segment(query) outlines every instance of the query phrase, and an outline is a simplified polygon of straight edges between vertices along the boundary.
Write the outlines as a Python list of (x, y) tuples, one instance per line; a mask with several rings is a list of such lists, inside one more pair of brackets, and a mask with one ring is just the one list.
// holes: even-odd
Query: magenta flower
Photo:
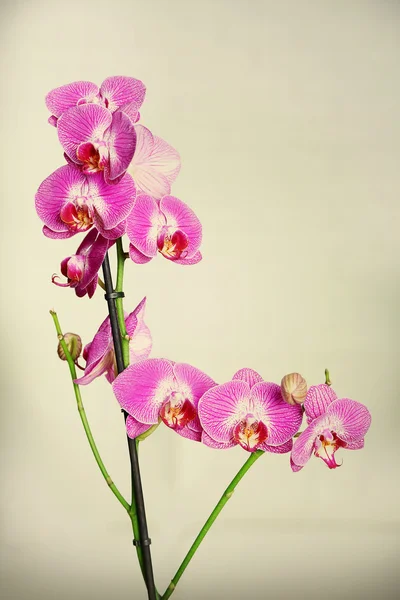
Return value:
[(82, 297), (88, 294), (90, 299), (96, 290), (98, 279), (98, 273), (108, 249), (110, 245), (110, 241), (105, 238), (94, 229), (91, 229), (78, 248), (75, 255), (65, 258), (61, 263), (61, 272), (67, 279), (67, 283), (61, 283), (57, 282), (58, 276), (53, 274), (52, 282), (61, 287), (69, 287), (74, 288), (77, 296)]
[(68, 238), (78, 233), (88, 231), (93, 225), (106, 239), (116, 239), (125, 233), (126, 219), (134, 203), (136, 192), (134, 182), (130, 175), (126, 175), (118, 185), (107, 185), (101, 173), (96, 173), (89, 177), (70, 164), (59, 168), (43, 181), (38, 190), (35, 198), (37, 214), (45, 224), (43, 231), (47, 237), (56, 238)]
[(129, 167), (128, 172), (132, 175), (139, 193), (147, 194), (156, 199), (161, 199), (162, 197), (171, 193), (171, 185), (175, 180), (180, 170), (180, 157), (177, 151), (159, 137), (155, 136), (145, 127), (141, 125), (136, 125), (135, 129), (136, 133), (136, 147), (134, 155)]
[(58, 119), (58, 134), (60, 142), (63, 147), (67, 160), (78, 166), (84, 173), (91, 174), (103, 171), (105, 180), (109, 183), (118, 183), (125, 173), (134, 155), (136, 144), (136, 134), (134, 125), (125, 113), (118, 111), (113, 114), (105, 107), (94, 104), (84, 104), (68, 110)]
[(202, 237), (202, 228), (199, 220), (191, 209), (179, 199), (172, 196), (165, 196), (158, 202), (149, 195), (138, 195), (127, 222), (127, 234), (131, 242), (129, 251), (131, 259), (137, 263), (146, 263), (156, 256), (157, 251), (166, 258), (179, 264), (194, 264), (200, 261), (202, 257), (199, 251)]
[(198, 369), (185, 363), (177, 363), (164, 359), (149, 359), (129, 367), (117, 377), (113, 384), (114, 393), (120, 405), (131, 417), (127, 422), (127, 432), (130, 437), (135, 437), (153, 425), (157, 424), (160, 418), (169, 427), (182, 436), (200, 442), (202, 429), (197, 414), (197, 407), (200, 397), (210, 388), (215, 385), (215, 381)]
[(57, 126), (58, 119), (63, 113), (72, 108), (87, 103), (94, 103), (106, 108), (112, 113), (118, 110), (125, 112), (135, 123), (138, 118), (138, 111), (144, 100), (146, 89), (143, 83), (139, 80), (130, 77), (118, 76), (106, 78), (99, 88), (96, 84), (86, 81), (80, 81), (67, 84), (52, 90), (46, 97), (46, 106), (53, 115), (48, 119), (51, 124)]
[[(108, 381), (112, 383), (117, 375), (116, 370), (115, 356), (110, 319), (109, 315), (104, 321), (97, 332), (92, 342), (86, 345), (83, 352), (83, 357), (86, 361), (86, 365), (84, 375), (80, 378), (75, 380), (75, 383), (82, 385), (88, 384), (98, 377), (105, 374)], [(146, 298), (144, 298), (131, 314), (125, 316), (126, 330), (130, 338), (129, 345), (129, 352), (131, 365), (147, 358), (151, 352), (152, 342), (150, 331), (144, 321), (144, 317)]]
[(250, 453), (259, 450), (281, 453), (290, 451), (292, 442), (291, 438), (297, 431), (302, 420), (302, 411), (300, 405), (289, 405), (283, 400), (280, 388), (278, 384), (262, 381), (261, 375), (250, 369), (242, 369), (236, 373), (231, 381), (208, 390), (199, 401), (198, 410), (200, 422), (204, 430), (203, 441), (206, 445), (216, 448), (226, 448), (239, 445)]
[(335, 459), (335, 452), (340, 448), (351, 450), (361, 449), (364, 445), (364, 437), (369, 428), (371, 421), (371, 416), (367, 408), (362, 404), (348, 398), (338, 399), (336, 393), (327, 385), (323, 384), (309, 388), (304, 405), (308, 426), (295, 442), (291, 455), (291, 466), (293, 471), (299, 471), (308, 461), (313, 453), (324, 461), (331, 470), (339, 466)]

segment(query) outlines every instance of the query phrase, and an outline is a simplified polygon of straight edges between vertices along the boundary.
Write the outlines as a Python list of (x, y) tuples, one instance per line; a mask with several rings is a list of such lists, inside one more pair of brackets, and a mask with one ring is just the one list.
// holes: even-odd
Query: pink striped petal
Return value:
[[(64, 165), (55, 171), (41, 183), (35, 197), (36, 210), (38, 215), (48, 228), (53, 232), (65, 233), (69, 232), (68, 226), (60, 217), (61, 210), (67, 202), (72, 202), (76, 196), (81, 196), (81, 190), (86, 181), (86, 177), (75, 167), (68, 165)], [(71, 234), (73, 235), (78, 232), (75, 231)], [(64, 237), (70, 237), (69, 235)]]
[(86, 253), (85, 269), (83, 276), (76, 289), (77, 294), (80, 290), (84, 291), (95, 278), (97, 283), (97, 274), (103, 262), (109, 246), (109, 241), (106, 239), (93, 228), (90, 233), (95, 232), (95, 239), (92, 243), (90, 248), (87, 253), (84, 244), (89, 243), (85, 239), (77, 251), (77, 254)]
[(205, 373), (195, 367), (185, 363), (176, 363), (173, 368), (174, 374), (180, 390), (181, 392), (193, 405), (196, 408), (201, 397), (205, 392), (216, 385), (215, 381)]
[(166, 222), (169, 227), (183, 231), (189, 237), (189, 244), (187, 248), (187, 258), (191, 258), (198, 250), (201, 244), (202, 236), (202, 227), (200, 222), (195, 214), (187, 205), (177, 198), (173, 196), (164, 196), (160, 202), (160, 209), (166, 218)]
[(109, 240), (110, 245), (114, 243), (117, 239), (125, 234), (127, 221), (125, 219), (120, 223), (116, 226), (110, 229), (105, 230), (101, 220), (95, 218), (97, 225), (102, 235)]
[(101, 358), (98, 362), (94, 363), (90, 366), (86, 366), (84, 374), (81, 378), (75, 379), (74, 382), (79, 385), (86, 385), (92, 382), (96, 378), (106, 373), (114, 368), (114, 350), (109, 349)]
[(271, 446), (266, 443), (267, 442), (262, 443), (259, 447), (259, 449), (268, 452), (279, 454), (287, 453), (291, 451), (293, 447), (293, 440), (291, 439), (285, 443), (281, 445), (277, 446)]
[[(136, 200), (127, 222), (127, 234), (130, 241), (137, 250), (146, 256), (153, 257), (157, 255), (157, 234), (159, 229), (165, 221), (160, 212), (158, 204), (151, 196), (141, 194), (137, 196)], [(127, 174), (126, 177), (131, 176)]]
[(137, 264), (144, 264), (149, 262), (154, 257), (149, 257), (144, 255), (131, 244), (129, 246), (129, 254), (132, 261)]
[[(88, 177), (89, 193), (92, 200), (96, 213), (94, 219), (94, 223), (99, 231), (107, 238), (107, 230), (111, 230), (121, 224), (128, 216), (131, 211), (134, 204), (136, 191), (134, 183), (132, 179), (128, 174), (124, 176), (118, 185), (112, 185), (105, 183), (102, 173), (94, 173)], [(123, 226), (125, 230), (125, 223)]]
[(242, 368), (233, 375), (232, 380), (239, 380), (247, 382), (251, 389), (256, 383), (262, 382), (263, 378), (257, 372), (252, 369), (248, 368)]
[(86, 355), (86, 368), (90, 368), (98, 362), (107, 352), (112, 346), (112, 334), (110, 320), (109, 316), (107, 316), (100, 326), (91, 343), (86, 346), (84, 350), (84, 358)]
[(202, 260), (202, 254), (198, 250), (192, 257), (188, 258), (181, 258), (172, 260), (171, 262), (182, 265), (192, 265), (196, 264)]
[(79, 101), (89, 102), (93, 101), (99, 90), (95, 84), (87, 81), (78, 81), (54, 89), (47, 94), (45, 101), (48, 109), (55, 117), (59, 117), (67, 110), (78, 105)]
[(324, 414), (314, 420), (301, 434), (295, 441), (291, 455), (292, 462), (298, 467), (302, 467), (307, 463), (311, 456), (314, 448), (314, 443), (317, 436), (323, 433), (324, 429), (329, 429), (330, 423), (329, 416)]
[(364, 447), (364, 439), (360, 439), (362, 440), (350, 441), (352, 442), (346, 442), (345, 449), (348, 450), (356, 450), (363, 449)]
[(58, 120), (58, 134), (60, 142), (65, 152), (70, 159), (78, 164), (84, 164), (77, 157), (78, 148), (82, 143), (102, 141), (106, 130), (111, 125), (112, 117), (111, 113), (105, 108), (99, 105), (90, 103), (73, 108), (64, 113)]
[(159, 411), (164, 401), (173, 390), (175, 385), (174, 383), (173, 368), (169, 360), (161, 359), (149, 359), (130, 366), (121, 373), (116, 379), (113, 384), (114, 393), (122, 408), (141, 423), (154, 424), (158, 423)]
[(144, 193), (159, 199), (171, 192), (171, 185), (178, 175), (180, 168), (180, 157), (177, 151), (159, 137), (155, 136), (145, 127), (141, 125), (136, 125), (137, 140), (136, 151), (129, 170), (135, 180), (137, 187)]
[(289, 440), (298, 430), (302, 420), (302, 410), (300, 405), (289, 405), (282, 398), (280, 386), (274, 383), (265, 382), (261, 382), (254, 385), (251, 390), (251, 394), (252, 410), (250, 411), (257, 419), (266, 425), (268, 431), (267, 444), (273, 446), (278, 446), (283, 444)]
[(367, 408), (362, 404), (350, 399), (344, 398), (336, 400), (329, 405), (327, 409), (326, 414), (330, 421), (331, 425), (330, 429), (334, 431), (341, 440), (347, 443), (356, 442), (364, 438), (371, 424), (371, 415)]
[(232, 441), (224, 443), (225, 442), (218, 442), (216, 441), (211, 437), (203, 430), (201, 440), (205, 445), (211, 448), (218, 449), (228, 449), (233, 447), (236, 446), (236, 443)]
[(149, 328), (147, 326), (144, 322), (144, 318), (146, 302), (146, 298), (145, 297), (135, 309), (126, 319), (126, 325), (127, 333), (131, 338), (129, 344), (130, 360), (130, 364), (133, 364), (141, 360), (147, 359), (152, 349), (152, 339)]
[(249, 414), (250, 400), (250, 387), (246, 382), (240, 381), (231, 381), (207, 390), (198, 403), (198, 412), (201, 424), (206, 433), (216, 441), (226, 443), (232, 440), (233, 432), (236, 425)]
[(184, 438), (199, 442), (201, 441), (201, 432), (198, 432), (191, 429), (187, 425), (182, 428), (173, 429), (175, 430), (174, 431)]
[(42, 230), (44, 235), (49, 238), (52, 239), (67, 239), (75, 235), (78, 232), (72, 230), (68, 231), (60, 232), (55, 232), (50, 229), (46, 226), (44, 226)]
[(104, 80), (100, 88), (100, 92), (101, 96), (105, 102), (106, 107), (112, 112), (116, 111), (120, 107), (128, 103), (135, 103), (138, 111), (144, 100), (146, 89), (142, 81), (131, 77), (121, 76), (113, 76)]
[(304, 402), (304, 407), (308, 425), (316, 418), (320, 416), (326, 412), (327, 408), (333, 401), (337, 399), (337, 395), (331, 387), (325, 384), (321, 384), (316, 386), (311, 386), (307, 392), (306, 398)]
[(290, 465), (293, 472), (297, 472), (299, 471), (304, 467), (296, 465), (293, 461), (291, 457), (290, 458)]
[(110, 182), (115, 180), (124, 174), (130, 163), (134, 154), (136, 145), (136, 137), (135, 128), (128, 116), (122, 112), (118, 112), (113, 115), (111, 124), (104, 137), (109, 149), (109, 168), (105, 168), (105, 178)]
[(150, 426), (148, 424), (144, 424), (139, 422), (131, 416), (129, 414), (126, 420), (126, 428), (127, 434), (129, 438), (133, 439), (137, 437), (149, 429)]

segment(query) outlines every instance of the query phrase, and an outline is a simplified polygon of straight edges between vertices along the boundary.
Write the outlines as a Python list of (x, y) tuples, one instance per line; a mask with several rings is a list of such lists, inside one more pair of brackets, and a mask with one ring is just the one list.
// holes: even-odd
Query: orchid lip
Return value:
[(248, 414), (245, 418), (240, 421), (235, 427), (233, 433), (233, 440), (247, 451), (252, 452), (256, 451), (259, 447), (268, 437), (268, 432), (267, 428), (263, 422), (256, 419), (252, 414)]
[(324, 432), (317, 437), (314, 443), (314, 454), (325, 462), (330, 469), (340, 467), (342, 463), (338, 464), (335, 459), (334, 453), (341, 447), (345, 447), (346, 443), (339, 439), (335, 432), (325, 429)]
[(93, 224), (93, 213), (91, 205), (86, 197), (79, 196), (72, 202), (67, 202), (62, 208), (60, 212), (60, 218), (72, 231), (87, 231)]
[(157, 238), (157, 246), (160, 253), (165, 257), (171, 260), (174, 260), (186, 257), (188, 253), (186, 249), (187, 249), (189, 242), (188, 236), (185, 233), (178, 229), (172, 232), (170, 232), (168, 227), (163, 227)]
[(193, 405), (181, 392), (173, 391), (166, 399), (160, 410), (160, 417), (167, 426), (173, 429), (181, 429), (194, 419), (197, 413)]

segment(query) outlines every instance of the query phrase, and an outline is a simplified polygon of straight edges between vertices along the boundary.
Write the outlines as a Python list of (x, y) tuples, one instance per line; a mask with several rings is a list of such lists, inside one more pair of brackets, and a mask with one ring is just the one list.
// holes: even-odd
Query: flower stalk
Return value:
[(167, 589), (162, 597), (162, 600), (167, 600), (171, 596), (175, 589), (177, 584), (194, 555), (207, 533), (224, 507), (233, 494), (237, 485), (247, 472), (260, 456), (265, 453), (261, 449), (251, 453), (247, 460), (232, 480), (222, 495), (219, 501), (208, 518), (189, 550), (173, 578)]

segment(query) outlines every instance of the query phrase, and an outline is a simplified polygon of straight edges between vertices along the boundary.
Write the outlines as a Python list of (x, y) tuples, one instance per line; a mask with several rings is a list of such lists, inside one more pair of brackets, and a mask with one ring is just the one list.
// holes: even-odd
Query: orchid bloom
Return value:
[(141, 81), (131, 77), (119, 76), (114, 76), (105, 79), (99, 88), (96, 84), (86, 81), (77, 81), (54, 89), (47, 94), (46, 99), (46, 105), (52, 115), (49, 119), (50, 124), (57, 126), (59, 118), (68, 110), (74, 107), (89, 103), (97, 104), (106, 108), (112, 113), (118, 110), (123, 112), (129, 116), (132, 122), (136, 122), (139, 117), (138, 111), (144, 101), (146, 89), (144, 85)]
[(176, 431), (179, 435), (200, 442), (202, 429), (197, 414), (197, 407), (200, 397), (209, 389), (216, 384), (210, 377), (195, 367), (182, 363), (177, 363), (164, 359), (149, 359), (139, 363), (131, 365), (120, 374), (113, 383), (114, 393), (120, 405), (130, 416), (127, 420), (127, 432), (130, 437), (134, 438), (158, 423), (160, 419), (170, 428)]
[(98, 272), (102, 264), (110, 244), (108, 240), (98, 233), (96, 229), (91, 229), (78, 248), (75, 255), (65, 258), (61, 263), (61, 272), (67, 279), (67, 283), (61, 283), (57, 282), (58, 276), (53, 274), (52, 282), (58, 286), (74, 288), (77, 296), (82, 297), (87, 294), (90, 299), (96, 290), (98, 279)]
[(125, 233), (126, 225), (126, 219), (133, 206), (136, 193), (134, 182), (130, 175), (126, 175), (118, 185), (108, 185), (100, 172), (88, 177), (77, 168), (71, 165), (65, 165), (54, 172), (42, 182), (36, 194), (35, 200), (37, 213), (44, 223), (43, 233), (49, 238), (68, 238), (78, 233), (88, 231), (93, 225), (106, 239), (116, 239)]
[[(80, 378), (73, 381), (80, 385), (85, 385), (90, 383), (96, 378), (104, 374), (109, 382), (112, 383), (117, 375), (113, 340), (110, 320), (109, 315), (102, 324), (94, 337), (93, 341), (86, 345), (83, 352), (83, 357), (86, 361), (86, 365), (84, 375)], [(152, 342), (150, 331), (144, 321), (144, 317), (146, 298), (144, 298), (131, 314), (125, 316), (125, 320), (127, 333), (130, 338), (129, 345), (129, 353), (131, 365), (147, 358), (151, 352)]]
[(168, 259), (176, 263), (186, 265), (195, 264), (201, 260), (200, 246), (202, 237), (202, 227), (199, 220), (191, 209), (179, 199), (172, 196), (165, 196), (158, 202), (149, 195), (138, 195), (133, 208), (127, 220), (127, 235), (131, 242), (129, 250), (130, 256), (133, 261), (140, 264), (146, 263), (156, 256), (158, 252)]
[(361, 449), (364, 445), (364, 437), (369, 428), (371, 421), (371, 416), (367, 408), (362, 404), (348, 398), (338, 399), (336, 393), (326, 383), (316, 386), (312, 386), (308, 391), (304, 405), (305, 412), (309, 425), (294, 443), (291, 455), (291, 466), (293, 471), (298, 471), (302, 469), (313, 454), (323, 460), (330, 469), (342, 466), (335, 461), (335, 452), (340, 448), (351, 450)]
[(238, 445), (250, 453), (259, 450), (281, 453), (290, 451), (292, 444), (292, 437), (297, 431), (302, 420), (302, 410), (300, 405), (289, 405), (282, 397), (280, 386), (274, 383), (263, 381), (260, 375), (251, 369), (242, 369), (235, 374), (232, 381), (219, 385), (208, 390), (199, 401), (198, 410), (200, 422), (204, 430), (202, 439), (205, 444), (214, 448), (227, 448)]
[(68, 110), (58, 119), (58, 136), (65, 153), (67, 161), (78, 166), (84, 173), (91, 174), (102, 172), (107, 183), (118, 183), (125, 173), (134, 155), (136, 144), (136, 132), (133, 124), (125, 113), (118, 111), (112, 114), (109, 110), (96, 104), (84, 104)]
[(162, 197), (171, 193), (171, 185), (175, 180), (180, 170), (180, 157), (177, 151), (159, 137), (155, 136), (145, 127), (141, 125), (135, 125), (136, 137), (136, 147), (134, 155), (127, 172), (132, 175), (139, 193), (147, 194), (156, 199), (161, 199)]

